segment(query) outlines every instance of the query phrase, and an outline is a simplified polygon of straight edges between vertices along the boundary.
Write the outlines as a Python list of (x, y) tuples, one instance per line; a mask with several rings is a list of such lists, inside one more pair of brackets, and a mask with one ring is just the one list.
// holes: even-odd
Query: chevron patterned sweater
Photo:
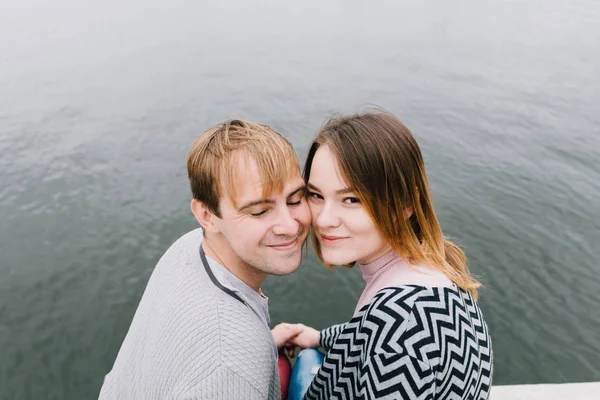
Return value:
[(381, 289), (347, 324), (335, 325), (320, 332), (320, 343), (328, 352), (323, 364), (305, 395), (304, 400), (323, 399), (487, 399), (491, 388), (492, 372), (492, 351), (490, 337), (480, 309), (470, 294), (455, 287), (428, 287), (408, 285)]

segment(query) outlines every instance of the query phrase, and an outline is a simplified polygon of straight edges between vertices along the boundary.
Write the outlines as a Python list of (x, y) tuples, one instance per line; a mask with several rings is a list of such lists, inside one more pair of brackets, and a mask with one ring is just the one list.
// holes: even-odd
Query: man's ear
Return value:
[(198, 200), (192, 198), (191, 203), (191, 210), (193, 214), (199, 223), (206, 232), (210, 232), (214, 233), (221, 232), (216, 222), (217, 216), (212, 213), (205, 204)]

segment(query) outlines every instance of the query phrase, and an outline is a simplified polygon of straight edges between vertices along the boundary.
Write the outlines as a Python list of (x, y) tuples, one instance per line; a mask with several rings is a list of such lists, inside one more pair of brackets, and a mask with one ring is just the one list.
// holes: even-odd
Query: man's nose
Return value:
[(293, 216), (290, 211), (288, 207), (284, 207), (286, 208), (279, 213), (279, 219), (277, 223), (273, 229), (273, 233), (278, 234), (276, 235), (294, 236), (298, 233), (299, 227), (299, 223)]

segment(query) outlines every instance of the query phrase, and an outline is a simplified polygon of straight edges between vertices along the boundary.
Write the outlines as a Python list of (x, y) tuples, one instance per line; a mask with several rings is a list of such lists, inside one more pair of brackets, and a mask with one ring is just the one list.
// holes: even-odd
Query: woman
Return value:
[(478, 283), (468, 272), (465, 255), (459, 248), (444, 238), (432, 205), (421, 152), (409, 129), (393, 115), (377, 112), (333, 118), (322, 128), (309, 151), (304, 173), (313, 220), (313, 242), (317, 255), (326, 266), (341, 265), (348, 267), (358, 263), (366, 284), (350, 322), (319, 331), (306, 327), (292, 342), (301, 347), (324, 347), (327, 351), (326, 358), (303, 398), (308, 399), (487, 399), (490, 393), (492, 372), (492, 348), (487, 326), (476, 302)]

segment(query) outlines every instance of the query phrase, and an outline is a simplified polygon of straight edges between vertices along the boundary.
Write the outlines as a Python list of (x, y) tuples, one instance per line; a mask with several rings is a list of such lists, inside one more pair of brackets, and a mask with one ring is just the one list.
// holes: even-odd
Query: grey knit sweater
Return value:
[(279, 399), (280, 395), (276, 348), (269, 327), (267, 298), (260, 295), (209, 257), (207, 271), (203, 265), (199, 251), (203, 233), (198, 229), (185, 235), (172, 245), (159, 261), (150, 279), (112, 369), (105, 378), (100, 394), (100, 400), (207, 399)]

